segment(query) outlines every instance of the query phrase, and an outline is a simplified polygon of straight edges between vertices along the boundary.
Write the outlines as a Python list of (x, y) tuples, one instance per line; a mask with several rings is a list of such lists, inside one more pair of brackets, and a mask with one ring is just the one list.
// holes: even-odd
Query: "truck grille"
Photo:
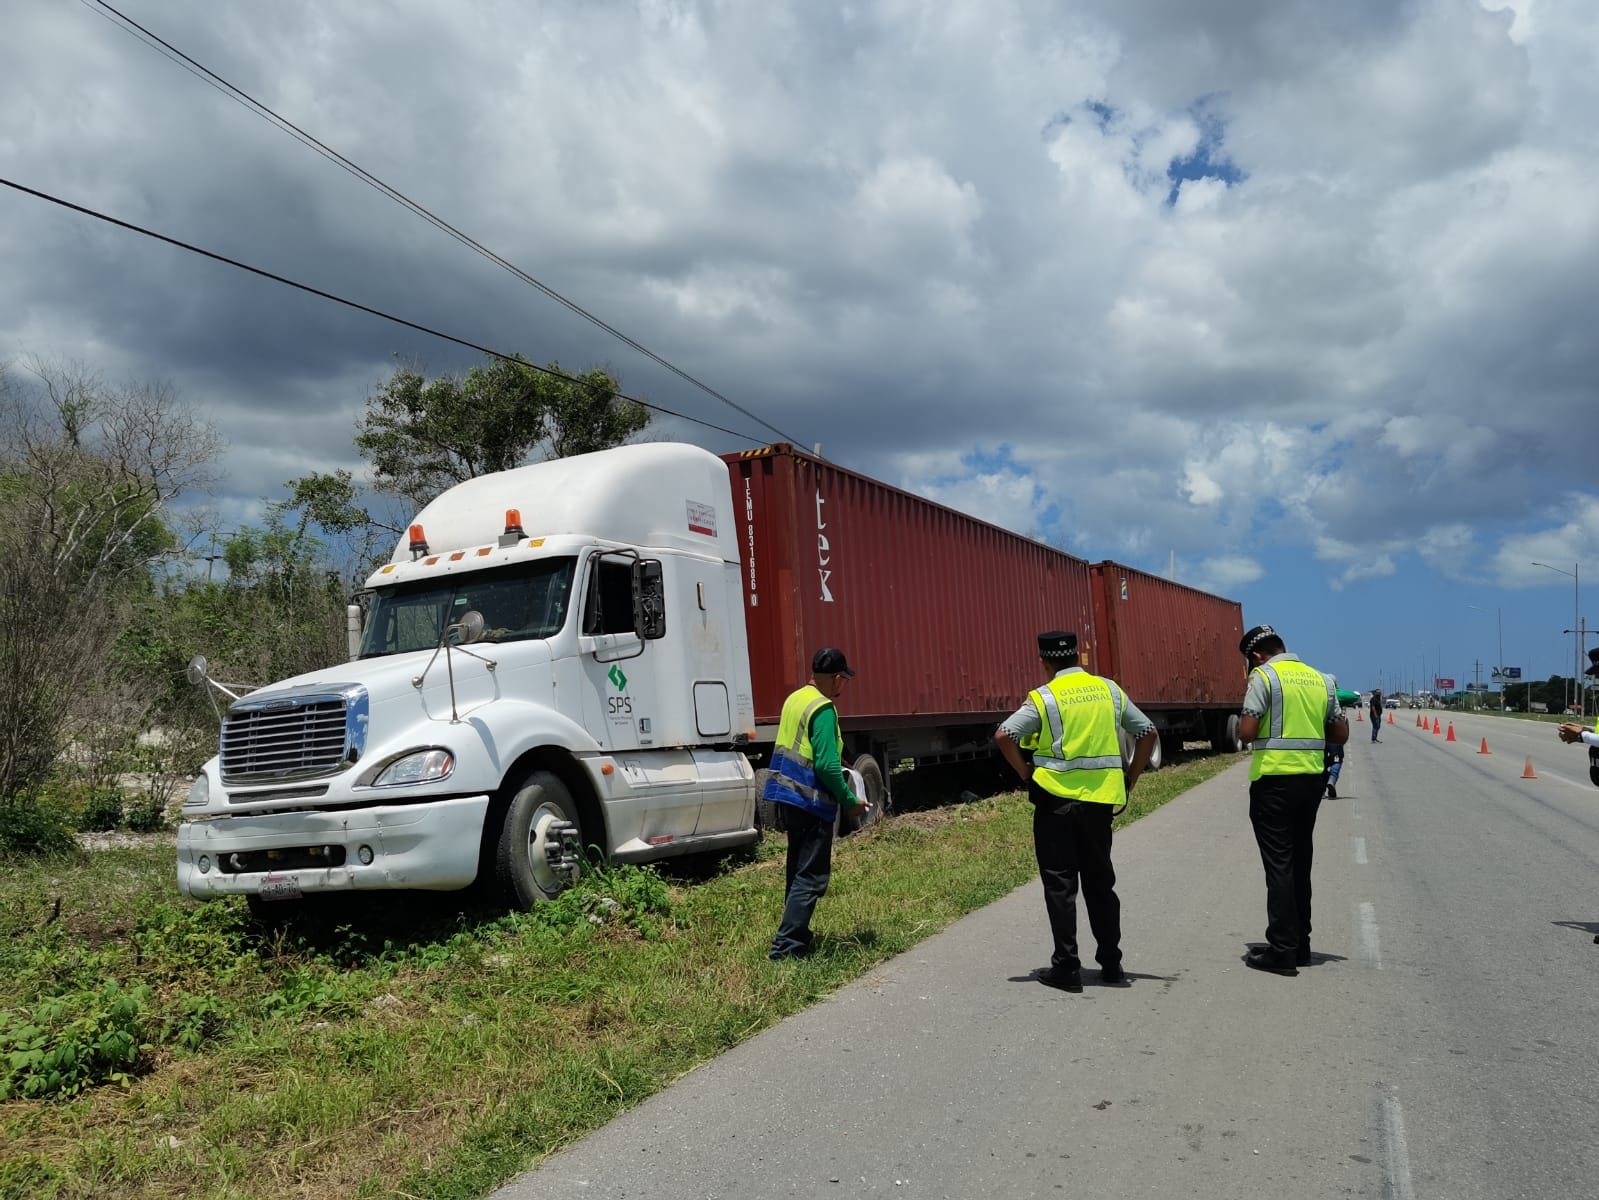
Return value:
[(264, 698), (257, 703), (248, 698), (233, 705), (223, 724), (220, 748), (220, 772), (224, 783), (275, 782), (336, 774), (357, 759), (365, 739), (366, 701), (364, 690), (331, 695), (319, 689), (318, 694)]

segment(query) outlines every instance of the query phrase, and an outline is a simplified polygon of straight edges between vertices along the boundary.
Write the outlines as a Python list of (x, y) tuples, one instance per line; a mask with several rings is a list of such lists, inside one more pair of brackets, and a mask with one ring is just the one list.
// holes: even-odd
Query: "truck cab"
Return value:
[(451, 890), (491, 881), (509, 902), (523, 907), (562, 890), (584, 852), (627, 862), (729, 848), (755, 840), (753, 772), (744, 751), (755, 722), (728, 470), (719, 458), (693, 446), (649, 443), (548, 462), (465, 481), (427, 505), (367, 584), (369, 603), (350, 662), (243, 694), (223, 713), (219, 755), (206, 764), (183, 809), (178, 852), (180, 889), (192, 897), (245, 894), (257, 904), (322, 892), (408, 888)]

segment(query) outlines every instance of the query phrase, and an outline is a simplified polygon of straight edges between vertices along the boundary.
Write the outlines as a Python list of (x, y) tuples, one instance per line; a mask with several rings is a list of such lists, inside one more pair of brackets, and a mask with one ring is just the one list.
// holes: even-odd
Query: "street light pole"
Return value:
[[(1502, 644), (1502, 608), (1496, 606), (1495, 612), (1496, 618), (1498, 653), (1497, 665), (1493, 669), (1499, 676), (1501, 703), (1501, 712), (1505, 712), (1505, 692), (1506, 680), (1504, 674), (1504, 660)], [(1486, 615), (1488, 610), (1474, 605), (1470, 605), (1466, 607)]]
[[(1532, 562), (1531, 564), (1555, 571), (1574, 578), (1574, 614), (1573, 626), (1576, 630), (1580, 625), (1580, 563), (1574, 563), (1573, 572), (1566, 572), (1562, 569), (1542, 562)], [(1582, 656), (1581, 634), (1574, 634), (1574, 655), (1573, 700), (1580, 694), (1578, 690), (1582, 676), (1581, 660)]]

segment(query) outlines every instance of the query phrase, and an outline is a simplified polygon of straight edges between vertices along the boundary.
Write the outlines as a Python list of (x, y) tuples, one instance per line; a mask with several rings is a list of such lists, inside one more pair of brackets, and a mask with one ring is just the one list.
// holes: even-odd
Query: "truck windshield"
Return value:
[(574, 557), (558, 557), (442, 577), (435, 581), (408, 583), (374, 592), (362, 639), (360, 658), (435, 648), (444, 629), (472, 609), (481, 613), (484, 620), (483, 642), (502, 642), (548, 638), (559, 632), (565, 624), (575, 567)]

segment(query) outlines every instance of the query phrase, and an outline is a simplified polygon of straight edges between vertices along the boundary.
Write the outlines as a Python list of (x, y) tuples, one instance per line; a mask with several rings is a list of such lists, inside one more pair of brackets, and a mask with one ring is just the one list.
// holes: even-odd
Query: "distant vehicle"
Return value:
[(1390, 698), (1385, 701), (1385, 707), (1388, 709), (1396, 709), (1400, 706), (1398, 700)]

